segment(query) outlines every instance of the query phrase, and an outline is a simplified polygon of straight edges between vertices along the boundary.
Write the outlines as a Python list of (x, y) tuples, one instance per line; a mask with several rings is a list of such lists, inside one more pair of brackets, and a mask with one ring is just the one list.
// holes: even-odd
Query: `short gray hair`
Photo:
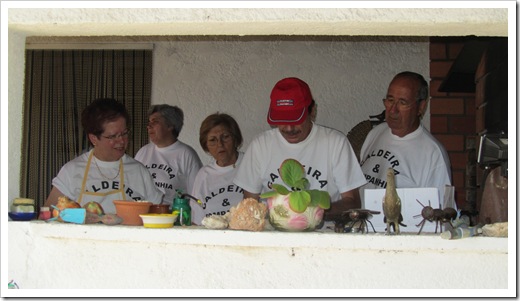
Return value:
[(414, 80), (418, 83), (417, 99), (417, 103), (423, 100), (427, 100), (429, 96), (428, 85), (426, 81), (423, 76), (417, 73), (409, 71), (404, 71), (394, 76), (394, 80), (396, 78), (408, 78)]
[(178, 138), (183, 126), (184, 114), (182, 110), (178, 107), (165, 104), (158, 105), (154, 105), (150, 107), (148, 114), (150, 116), (158, 111), (165, 119), (167, 126), (172, 128), (172, 133), (175, 138)]

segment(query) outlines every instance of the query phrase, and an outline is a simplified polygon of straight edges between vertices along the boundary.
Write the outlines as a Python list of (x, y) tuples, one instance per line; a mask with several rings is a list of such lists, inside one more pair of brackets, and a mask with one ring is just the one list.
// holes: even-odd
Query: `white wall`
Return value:
[[(1, 112), (8, 112), (8, 122), (2, 121), (2, 130), (8, 135), (8, 137), (2, 136), (2, 163), (4, 167), (2, 170), (2, 179), (7, 179), (7, 183), (2, 184), (2, 191), (8, 190), (8, 194), (9, 206), (15, 197), (19, 197), (20, 185), (19, 181), (20, 177), (21, 159), (23, 112), (23, 94), (25, 67), (25, 57), (24, 53), (25, 43), (25, 36), (17, 32), (9, 32), (9, 50), (8, 54), (9, 60), (6, 60), (2, 56), (2, 64), (8, 61), (8, 78), (2, 76), (2, 99), (6, 99), (5, 93), (7, 92), (7, 101), (2, 101)], [(5, 146), (6, 140), (8, 143), (7, 150), (7, 160), (5, 160)], [(7, 212), (8, 207), (4, 205), (2, 212)], [(7, 132), (3, 129), (5, 126), (9, 126)], [(8, 81), (8, 85), (4, 85), (4, 81)], [(6, 120), (4, 114), (1, 120)], [(4, 165), (8, 166), (7, 170)]]
[[(378, 114), (384, 109), (381, 99), (385, 96), (388, 83), (395, 73), (406, 70), (413, 70), (429, 78), (429, 42), (424, 38), (419, 41), (400, 39), (390, 42), (369, 41), (364, 40), (342, 41), (182, 41), (155, 42), (152, 91), (152, 104), (165, 103), (179, 106), (185, 112), (185, 125), (179, 139), (195, 147), (203, 161), (210, 158), (203, 151), (198, 142), (200, 124), (206, 116), (217, 111), (229, 113), (237, 119), (245, 139), (243, 151), (255, 135), (269, 127), (266, 120), (270, 92), (275, 83), (282, 78), (290, 76), (299, 77), (308, 83), (318, 106), (317, 123), (336, 128), (346, 133), (358, 123), (369, 118), (368, 116)], [(429, 127), (429, 116), (423, 121)]]

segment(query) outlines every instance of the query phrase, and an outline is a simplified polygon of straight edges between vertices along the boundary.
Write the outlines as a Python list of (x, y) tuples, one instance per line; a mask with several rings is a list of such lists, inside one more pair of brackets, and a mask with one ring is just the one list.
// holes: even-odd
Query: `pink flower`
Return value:
[(271, 197), (267, 199), (268, 210), (269, 208), (270, 210), (273, 206), (273, 201), (275, 198), (276, 197)]
[(324, 210), (321, 208), (317, 207), (317, 209), (314, 214), (314, 220), (316, 220), (317, 222), (317, 220), (321, 221), (323, 217), (324, 213)]
[(298, 230), (306, 229), (308, 225), (308, 221), (305, 215), (301, 214), (295, 214), (289, 219), (287, 225), (288, 223), (289, 228), (293, 229)]

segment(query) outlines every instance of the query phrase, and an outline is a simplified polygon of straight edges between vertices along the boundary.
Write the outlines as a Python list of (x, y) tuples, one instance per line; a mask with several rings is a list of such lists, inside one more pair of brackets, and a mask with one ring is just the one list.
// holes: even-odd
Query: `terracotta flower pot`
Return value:
[(123, 219), (122, 225), (132, 225), (139, 226), (143, 225), (143, 221), (139, 215), (148, 213), (152, 203), (147, 201), (132, 201), (118, 200), (114, 200), (113, 202), (116, 208), (116, 215)]
[(280, 194), (267, 199), (269, 214), (269, 221), (274, 228), (281, 231), (314, 231), (323, 219), (324, 209), (316, 206), (310, 206), (302, 213), (294, 212), (289, 206), (289, 195), (281, 195)]

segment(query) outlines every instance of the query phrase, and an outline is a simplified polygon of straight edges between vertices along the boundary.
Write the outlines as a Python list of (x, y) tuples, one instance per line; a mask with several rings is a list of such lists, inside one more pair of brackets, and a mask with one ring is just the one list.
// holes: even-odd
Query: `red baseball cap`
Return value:
[(290, 78), (285, 78), (277, 82), (272, 91), (270, 96), (271, 100), (267, 118), (267, 122), (271, 125), (298, 125), (304, 122), (308, 114), (308, 108), (312, 102), (312, 97), (308, 84), (297, 78), (292, 77)]

